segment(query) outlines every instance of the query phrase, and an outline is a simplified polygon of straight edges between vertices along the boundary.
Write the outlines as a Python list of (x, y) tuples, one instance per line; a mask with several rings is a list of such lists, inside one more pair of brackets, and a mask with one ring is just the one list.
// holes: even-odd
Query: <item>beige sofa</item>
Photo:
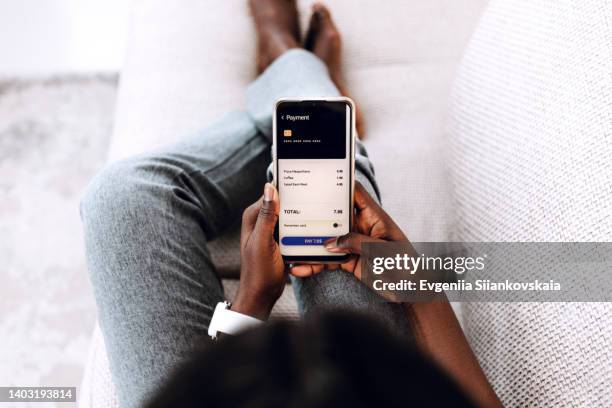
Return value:
[[(612, 15), (605, 1), (502, 1), (466, 0), (391, 1), (339, 0), (328, 2), (344, 37), (344, 60), (348, 84), (365, 117), (366, 144), (376, 168), (385, 207), (413, 241), (476, 240), (611, 240), (612, 234), (611, 190), (611, 148), (610, 75), (597, 55), (610, 62)], [(226, 111), (243, 107), (245, 86), (254, 78), (254, 36), (244, 1), (135, 1), (109, 161), (169, 143), (206, 126)], [(606, 384), (612, 383), (611, 310), (606, 304), (461, 304), (465, 332), (492, 383), (507, 406), (612, 406), (612, 396)], [(96, 328), (80, 397), (82, 406), (116, 406), (102, 337)], [(234, 274), (238, 260), (232, 235), (211, 244), (222, 273)], [(276, 314), (295, 316), (289, 290)], [(299, 1), (305, 25), (311, 1)], [(585, 180), (591, 186), (586, 195), (577, 194)], [(587, 210), (596, 206), (597, 216)]]

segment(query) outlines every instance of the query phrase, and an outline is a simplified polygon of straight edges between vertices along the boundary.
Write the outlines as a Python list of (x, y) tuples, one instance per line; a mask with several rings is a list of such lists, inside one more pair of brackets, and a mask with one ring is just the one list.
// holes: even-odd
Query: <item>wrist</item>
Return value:
[(277, 296), (268, 295), (258, 291), (244, 289), (241, 284), (230, 309), (236, 312), (251, 316), (261, 320), (267, 320), (270, 314), (272, 309), (278, 298)]

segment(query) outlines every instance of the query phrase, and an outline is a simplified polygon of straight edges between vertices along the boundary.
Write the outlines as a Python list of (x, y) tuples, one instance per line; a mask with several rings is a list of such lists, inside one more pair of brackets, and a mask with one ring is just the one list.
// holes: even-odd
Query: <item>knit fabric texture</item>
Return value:
[[(487, 8), (471, 41), (459, 70), (451, 100), (449, 131), (451, 145), (450, 160), (455, 198), (455, 239), (462, 241), (612, 241), (612, 2), (592, 0), (493, 0)], [(505, 406), (574, 406), (595, 407), (612, 406), (612, 306), (604, 303), (466, 303), (462, 305), (466, 334), (488, 377)]]

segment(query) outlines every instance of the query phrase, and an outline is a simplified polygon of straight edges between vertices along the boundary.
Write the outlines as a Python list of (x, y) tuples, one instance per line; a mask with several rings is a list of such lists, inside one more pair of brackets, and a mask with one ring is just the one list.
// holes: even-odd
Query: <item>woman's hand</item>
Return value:
[[(486, 378), (464, 335), (449, 303), (444, 301), (435, 301), (431, 302), (417, 302), (413, 304), (403, 304), (404, 310), (412, 327), (418, 345), (448, 371), (472, 398), (482, 407), (501, 407), (501, 404)], [(292, 268), (291, 273), (297, 276), (309, 276), (327, 269), (342, 269), (353, 274), (360, 280), (362, 275), (360, 258), (362, 242), (376, 242), (395, 241), (404, 242), (409, 246), (408, 240), (401, 230), (383, 209), (377, 204), (360, 184), (356, 183), (354, 202), (356, 210), (353, 232), (325, 242), (326, 248), (333, 253), (347, 253), (353, 255), (349, 260), (339, 265), (300, 265)]]
[(360, 183), (356, 181), (354, 199), (355, 214), (353, 231), (345, 235), (328, 240), (325, 244), (326, 249), (332, 253), (346, 253), (354, 255), (349, 260), (341, 264), (315, 265), (302, 265), (294, 266), (290, 271), (294, 276), (307, 277), (327, 269), (341, 269), (354, 274), (357, 279), (361, 279), (361, 265), (360, 258), (362, 242), (376, 242), (395, 241), (408, 242), (406, 236), (385, 211), (381, 208)]
[(278, 244), (274, 238), (274, 232), (280, 209), (278, 193), (272, 184), (266, 183), (263, 197), (246, 209), (243, 214), (241, 233), (241, 267), (239, 288), (231, 309), (238, 312), (264, 320), (268, 318), (272, 308), (284, 290), (287, 277), (284, 264)]

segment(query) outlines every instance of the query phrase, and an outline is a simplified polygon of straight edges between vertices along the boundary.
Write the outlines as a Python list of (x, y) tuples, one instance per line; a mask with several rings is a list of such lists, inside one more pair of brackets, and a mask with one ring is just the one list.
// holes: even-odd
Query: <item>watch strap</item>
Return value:
[(208, 334), (214, 339), (217, 338), (218, 333), (233, 335), (245, 330), (259, 325), (263, 323), (261, 320), (233, 311), (229, 309), (231, 305), (228, 301), (220, 302), (216, 305), (208, 330)]

